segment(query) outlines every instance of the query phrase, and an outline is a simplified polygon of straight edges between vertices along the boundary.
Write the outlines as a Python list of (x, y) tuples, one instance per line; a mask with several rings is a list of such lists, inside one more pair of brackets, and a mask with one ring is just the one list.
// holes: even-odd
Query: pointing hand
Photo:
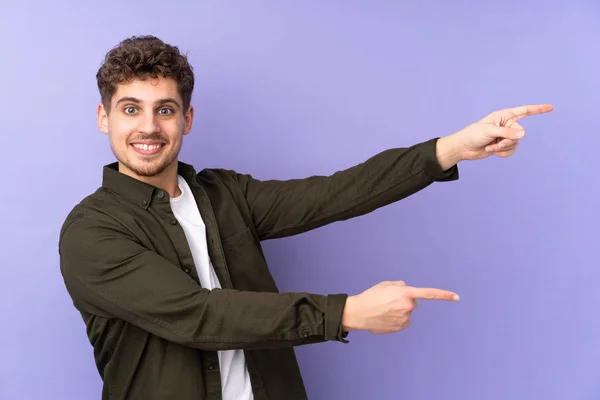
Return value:
[(525, 117), (540, 114), (547, 113), (553, 110), (553, 106), (548, 104), (522, 106), (496, 111), (490, 114), (481, 120), (468, 126), (455, 134), (458, 145), (461, 148), (462, 158), (466, 160), (474, 160), (486, 158), (493, 154), (502, 157), (509, 157), (515, 152), (520, 140), (525, 136), (525, 129), (517, 121)]
[(432, 288), (419, 288), (407, 286), (403, 281), (394, 281), (392, 282), (382, 282), (370, 288), (358, 295), (348, 297), (342, 319), (342, 326), (346, 331), (357, 330), (364, 330), (379, 334), (393, 333), (406, 328), (410, 325), (410, 318), (413, 311), (418, 306), (418, 299), (454, 301), (458, 301), (459, 297), (456, 293), (444, 290)]

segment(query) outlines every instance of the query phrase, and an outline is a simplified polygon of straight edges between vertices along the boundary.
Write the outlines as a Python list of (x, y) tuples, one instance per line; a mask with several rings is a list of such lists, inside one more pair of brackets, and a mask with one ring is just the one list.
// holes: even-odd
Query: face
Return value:
[(137, 80), (125, 85), (119, 85), (112, 99), (109, 113), (102, 104), (98, 108), (98, 125), (100, 130), (109, 136), (111, 148), (119, 163), (119, 171), (137, 178), (156, 177), (170, 168), (176, 169), (178, 156), (182, 143), (183, 136), (190, 132), (193, 119), (193, 107), (183, 111), (183, 105), (175, 80), (161, 77), (157, 79)]

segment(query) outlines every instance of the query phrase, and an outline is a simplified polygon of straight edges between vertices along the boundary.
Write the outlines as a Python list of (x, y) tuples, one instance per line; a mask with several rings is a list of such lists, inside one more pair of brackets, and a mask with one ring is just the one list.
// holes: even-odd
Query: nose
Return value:
[(147, 113), (141, 118), (140, 122), (139, 131), (144, 134), (149, 135), (160, 131), (158, 120), (154, 114), (155, 113)]

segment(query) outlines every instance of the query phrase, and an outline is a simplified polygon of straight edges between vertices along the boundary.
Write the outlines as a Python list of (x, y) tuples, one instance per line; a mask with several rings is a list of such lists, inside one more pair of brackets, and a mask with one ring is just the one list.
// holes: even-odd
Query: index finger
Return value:
[(434, 288), (424, 288), (406, 287), (406, 292), (408, 296), (414, 299), (440, 300), (455, 301), (459, 301), (459, 295), (453, 292), (445, 290)]
[(528, 116), (540, 114), (547, 113), (553, 110), (553, 106), (550, 104), (538, 104), (536, 105), (527, 105), (506, 109), (500, 112), (501, 115), (513, 120), (517, 120)]

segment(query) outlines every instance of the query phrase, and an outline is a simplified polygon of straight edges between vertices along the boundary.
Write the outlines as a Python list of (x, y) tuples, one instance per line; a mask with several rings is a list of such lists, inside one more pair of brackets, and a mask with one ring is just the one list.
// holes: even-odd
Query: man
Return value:
[(259, 181), (251, 176), (224, 169), (206, 169), (196, 173), (192, 167), (177, 160), (183, 137), (191, 131), (194, 115), (191, 99), (195, 78), (186, 58), (175, 48), (154, 37), (132, 37), (109, 52), (96, 77), (102, 100), (97, 112), (99, 130), (108, 135), (117, 162), (104, 167), (103, 186), (74, 207), (61, 229), (59, 245), (61, 271), (68, 291), (85, 322), (100, 375), (104, 383), (102, 399), (229, 399), (306, 399), (306, 393), (292, 347), (326, 341), (348, 342), (347, 333), (355, 329), (379, 333), (393, 333), (407, 327), (418, 299), (458, 300), (457, 294), (439, 289), (410, 287), (401, 282), (383, 282), (353, 296), (338, 294), (279, 293), (267, 266), (259, 241), (294, 235), (334, 222), (362, 215), (406, 197), (435, 182), (458, 180), (457, 162), (492, 156), (508, 157), (513, 154), (525, 131), (516, 120), (529, 115), (550, 112), (551, 105), (524, 106), (496, 112), (456, 133), (405, 148), (387, 150), (355, 166), (331, 175), (284, 181)]

